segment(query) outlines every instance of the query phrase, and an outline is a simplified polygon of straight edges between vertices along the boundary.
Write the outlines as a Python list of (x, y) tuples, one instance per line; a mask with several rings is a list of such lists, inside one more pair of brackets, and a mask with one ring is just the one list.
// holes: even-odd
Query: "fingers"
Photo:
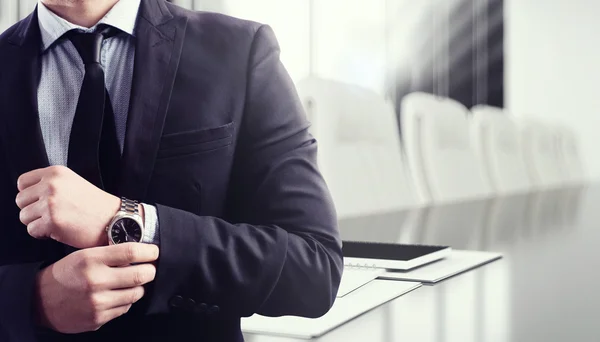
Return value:
[(42, 208), (43, 204), (42, 202), (37, 202), (28, 206), (20, 211), (19, 216), (20, 221), (25, 225), (29, 225), (32, 222), (42, 217), (42, 212), (43, 212)]
[(107, 286), (111, 289), (127, 289), (141, 286), (153, 281), (156, 275), (156, 267), (152, 264), (147, 263), (145, 264), (141, 264), (123, 267), (115, 267), (110, 270), (110, 275), (107, 280)]
[(130, 309), (132, 305), (131, 304), (123, 306), (117, 307), (104, 311), (96, 312), (92, 318), (91, 326), (94, 331), (100, 328), (104, 325), (113, 320), (127, 313)]
[(31, 186), (21, 191), (17, 194), (15, 202), (20, 209), (23, 209), (36, 202), (39, 200), (41, 193), (40, 183)]
[(109, 319), (105, 322), (108, 322), (125, 314), (129, 311), (132, 305), (130, 304), (111, 309), (104, 312), (105, 316)]
[(110, 291), (110, 294), (112, 301), (113, 308), (121, 308), (126, 306), (131, 305), (139, 301), (145, 295), (145, 290), (143, 286), (138, 286), (126, 289), (122, 289)]
[(108, 322), (125, 314), (129, 311), (133, 304), (140, 300), (144, 295), (145, 291), (143, 287), (139, 286), (134, 288), (110, 291), (107, 291), (92, 298), (91, 304), (92, 306), (92, 311), (91, 324), (94, 329), (98, 329)]
[(50, 237), (48, 232), (47, 231), (47, 226), (44, 222), (44, 218), (39, 218), (27, 224), (27, 231), (30, 236), (37, 239), (44, 239)]
[(45, 174), (49, 171), (47, 167), (43, 169), (37, 169), (23, 174), (18, 178), (17, 183), (18, 191), (22, 191), (40, 182)]
[(71, 171), (66, 167), (57, 165), (31, 171), (23, 174), (18, 178), (17, 183), (17, 187), (20, 192), (38, 183), (43, 179), (47, 177), (54, 177), (65, 174)]
[(139, 243), (127, 243), (123, 244), (113, 245), (110, 246), (97, 248), (97, 250), (100, 254), (99, 257), (105, 265), (112, 267), (116, 267), (129, 265), (135, 263), (150, 263), (156, 261), (159, 255), (159, 249), (156, 245)]
[(126, 289), (119, 289), (100, 292), (93, 295), (90, 299), (90, 303), (91, 307), (94, 312), (101, 312), (133, 304), (140, 300), (145, 295), (145, 290), (143, 286), (138, 286)]

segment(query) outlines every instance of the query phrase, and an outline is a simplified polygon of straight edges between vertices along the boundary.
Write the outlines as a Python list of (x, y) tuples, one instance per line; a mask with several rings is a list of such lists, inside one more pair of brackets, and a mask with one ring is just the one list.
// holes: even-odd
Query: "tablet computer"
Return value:
[(390, 269), (395, 270), (409, 270), (444, 258), (451, 254), (451, 248), (447, 246), (417, 245), (350, 241), (343, 241), (343, 247), (344, 265), (349, 266)]

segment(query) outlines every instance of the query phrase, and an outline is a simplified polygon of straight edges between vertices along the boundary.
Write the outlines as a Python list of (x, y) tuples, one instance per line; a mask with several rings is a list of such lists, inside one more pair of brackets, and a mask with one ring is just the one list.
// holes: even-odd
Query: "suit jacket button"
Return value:
[(212, 306), (211, 306), (209, 310), (209, 314), (218, 314), (220, 310), (220, 308), (218, 306), (214, 305)]
[(196, 307), (196, 303), (193, 299), (189, 298), (188, 298), (184, 300), (184, 308), (186, 311), (190, 311), (190, 312), (194, 311), (195, 307)]
[(181, 308), (185, 306), (185, 301), (182, 296), (177, 295), (173, 297), (172, 297), (169, 302), (169, 305), (174, 308)]
[(195, 313), (200, 314), (206, 314), (208, 310), (208, 307), (206, 303), (202, 303), (198, 305), (197, 305), (195, 309)]

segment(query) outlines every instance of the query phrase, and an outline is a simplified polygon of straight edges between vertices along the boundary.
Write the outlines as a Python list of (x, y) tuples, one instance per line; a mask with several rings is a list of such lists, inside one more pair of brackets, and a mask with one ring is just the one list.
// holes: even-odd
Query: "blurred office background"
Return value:
[[(392, 208), (476, 196), (488, 196), (498, 191), (498, 161), (490, 160), (488, 148), (502, 149), (517, 146), (524, 168), (522, 186), (512, 190), (561, 186), (579, 179), (600, 179), (600, 159), (597, 155), (600, 99), (594, 92), (600, 69), (596, 66), (600, 51), (593, 42), (599, 26), (594, 14), (600, 11), (600, 3), (593, 0), (562, 1), (502, 0), (172, 0), (175, 4), (201, 11), (213, 11), (269, 24), (275, 30), (282, 49), (281, 58), (297, 86), (321, 147), (320, 164), (342, 212), (352, 214), (367, 201), (360, 191), (348, 196), (349, 183), (359, 189), (362, 178), (364, 192), (376, 193), (374, 182), (380, 182), (381, 192), (371, 202), (381, 209), (393, 202)], [(0, 32), (33, 10), (37, 0), (1, 0), (0, 5)], [(496, 116), (503, 116), (501, 125), (509, 125), (514, 133), (498, 132), (499, 146), (488, 147)], [(438, 145), (456, 145), (455, 155), (432, 149), (428, 140), (434, 139)], [(445, 173), (452, 176), (459, 193), (453, 195), (439, 175)], [(482, 179), (481, 191), (462, 191), (475, 175)], [(413, 199), (402, 199), (388, 192), (411, 192)], [(355, 202), (346, 204), (348, 197), (356, 197)]]

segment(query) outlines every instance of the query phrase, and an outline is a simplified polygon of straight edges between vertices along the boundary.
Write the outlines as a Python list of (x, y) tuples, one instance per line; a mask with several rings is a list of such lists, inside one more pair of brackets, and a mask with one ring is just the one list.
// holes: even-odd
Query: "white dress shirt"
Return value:
[[(118, 2), (94, 27), (86, 28), (71, 23), (52, 12), (39, 0), (37, 9), (39, 25), (42, 39), (41, 72), (37, 95), (40, 126), (50, 165), (67, 165), (69, 140), (73, 121), (85, 72), (83, 61), (72, 43), (67, 39), (59, 39), (67, 32), (74, 29), (91, 32), (100, 24), (109, 25), (123, 31), (117, 35), (102, 42), (101, 63), (105, 72), (105, 82), (113, 108), (119, 144), (122, 152), (125, 139), (126, 126), (133, 76), (135, 49), (135, 40), (134, 31), (141, 0), (127, 0)], [(159, 244), (157, 211), (154, 206), (143, 204), (145, 215), (145, 228), (143, 242)]]

